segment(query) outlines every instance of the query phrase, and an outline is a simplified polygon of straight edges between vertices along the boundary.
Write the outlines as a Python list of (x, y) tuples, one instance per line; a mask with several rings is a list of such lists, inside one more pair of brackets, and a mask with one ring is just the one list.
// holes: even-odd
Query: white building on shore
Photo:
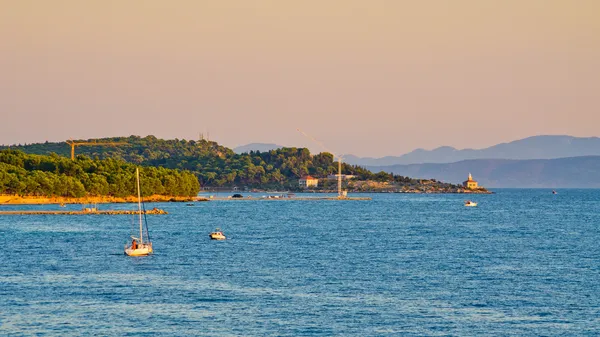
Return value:
[(302, 188), (317, 187), (318, 185), (318, 179), (311, 176), (306, 176), (299, 179), (299, 186)]

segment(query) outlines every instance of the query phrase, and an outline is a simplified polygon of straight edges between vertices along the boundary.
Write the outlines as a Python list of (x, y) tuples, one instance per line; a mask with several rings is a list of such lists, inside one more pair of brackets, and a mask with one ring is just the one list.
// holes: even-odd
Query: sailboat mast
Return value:
[(338, 176), (337, 178), (338, 198), (342, 198), (342, 193), (341, 189), (342, 185), (342, 181), (341, 162), (341, 157), (338, 157)]
[(139, 172), (139, 168), (136, 167), (136, 177), (137, 183), (138, 203), (139, 222), (140, 230), (140, 243), (143, 244), (143, 237), (142, 218), (141, 199), (140, 185)]

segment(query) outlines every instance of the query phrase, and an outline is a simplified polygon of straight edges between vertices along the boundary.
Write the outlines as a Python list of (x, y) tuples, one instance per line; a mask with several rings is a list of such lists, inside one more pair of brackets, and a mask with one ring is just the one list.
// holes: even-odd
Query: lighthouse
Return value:
[(471, 189), (477, 189), (478, 187), (478, 182), (473, 179), (471, 173), (469, 173), (468, 178), (467, 180), (463, 182), (463, 186), (466, 188)]

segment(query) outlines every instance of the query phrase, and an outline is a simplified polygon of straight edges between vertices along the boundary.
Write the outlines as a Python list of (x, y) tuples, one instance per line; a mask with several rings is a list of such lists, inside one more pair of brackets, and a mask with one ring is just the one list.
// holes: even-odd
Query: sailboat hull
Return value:
[(133, 249), (130, 247), (126, 247), (125, 250), (125, 254), (129, 256), (145, 256), (151, 254), (152, 254), (153, 251), (151, 243), (150, 245), (145, 244), (140, 246), (135, 249)]

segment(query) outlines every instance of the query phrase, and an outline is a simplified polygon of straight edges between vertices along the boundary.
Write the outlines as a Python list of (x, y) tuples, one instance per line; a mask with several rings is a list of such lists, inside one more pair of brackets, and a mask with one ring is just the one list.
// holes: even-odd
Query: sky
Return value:
[(430, 149), (445, 145), (461, 148), (479, 148), (540, 134), (566, 134), (576, 136), (600, 136), (600, 0), (302, 0), (234, 0), (87, 0), (0, 0), (0, 144), (11, 144), (134, 135), (197, 140), (200, 133), (229, 147), (258, 142), (323, 149), (295, 130), (299, 128), (321, 142), (331, 152), (375, 157), (402, 154), (417, 148)]

